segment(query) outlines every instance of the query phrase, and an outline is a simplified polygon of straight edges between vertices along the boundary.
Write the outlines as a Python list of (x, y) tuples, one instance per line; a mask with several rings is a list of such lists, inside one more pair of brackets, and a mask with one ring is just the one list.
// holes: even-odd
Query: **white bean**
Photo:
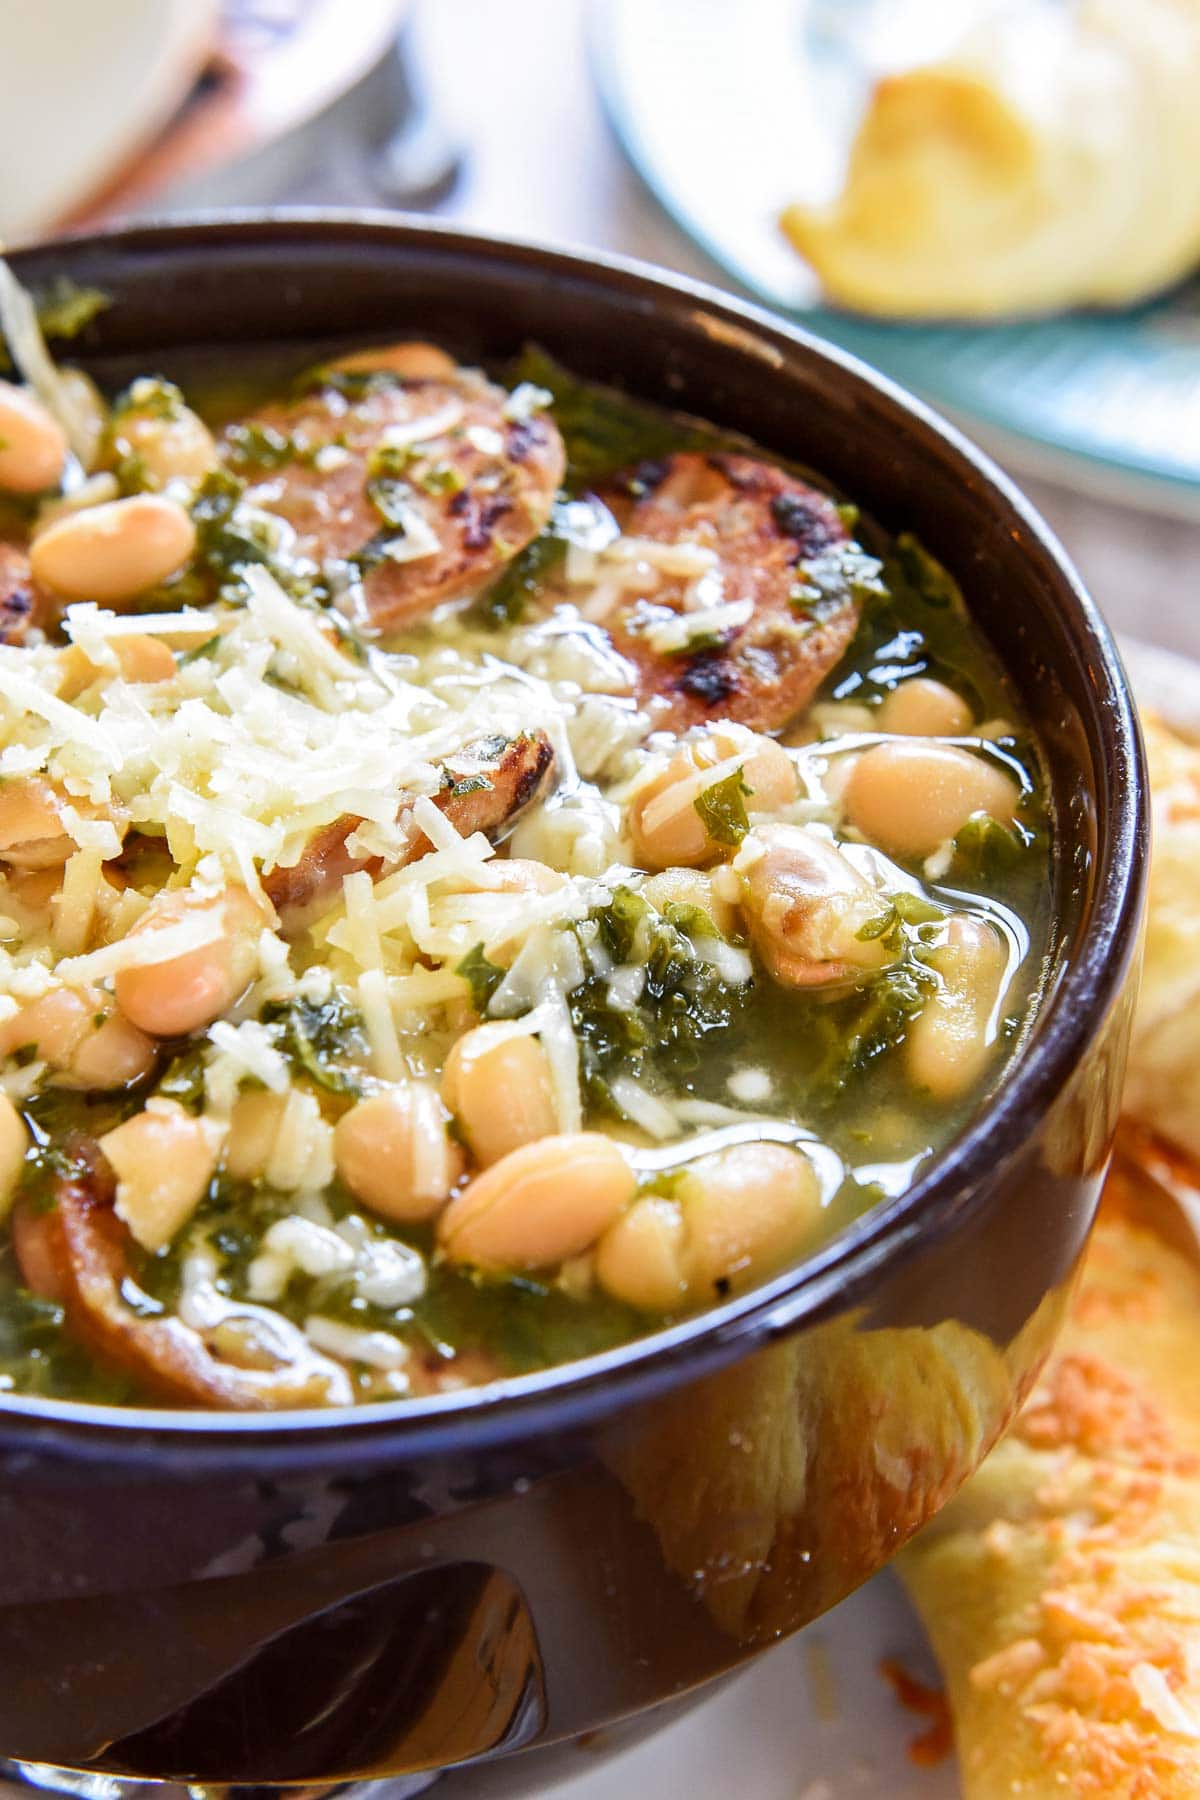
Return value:
[(25, 1158), (29, 1145), (29, 1134), (20, 1114), (7, 1095), (0, 1094), (0, 1219), (5, 1218), (11, 1210), (21, 1176)]
[(159, 1100), (100, 1138), (99, 1145), (117, 1178), (116, 1211), (141, 1246), (154, 1253), (169, 1244), (203, 1198), (217, 1166), (224, 1131), (212, 1121), (191, 1115), (175, 1102)]
[(706, 790), (706, 772), (734, 758), (739, 759), (746, 807), (752, 812), (772, 812), (795, 798), (798, 779), (789, 756), (774, 740), (733, 724), (713, 726), (682, 746), (664, 766), (647, 774), (634, 788), (629, 805), (629, 827), (637, 860), (648, 870), (703, 864), (721, 855), (723, 846), (711, 837), (697, 804)]
[(583, 1132), (544, 1138), (511, 1153), (473, 1179), (442, 1213), (438, 1226), (439, 1241), (448, 1260), (495, 1272), (552, 1267), (587, 1251), (631, 1201), (637, 1188), (632, 1168), (617, 1143), (597, 1132)]
[(441, 1085), (442, 1099), (457, 1120), (477, 1162), (486, 1167), (512, 1151), (556, 1132), (558, 1122), (554, 1088), (549, 1061), (538, 1039), (527, 1035), (497, 1039), (493, 1028), (486, 1025), (468, 1032), (454, 1044), (446, 1062)]
[(755, 828), (745, 839), (731, 867), (741, 883), (743, 905), (753, 943), (774, 978), (789, 986), (817, 986), (841, 983), (885, 964), (889, 955), (878, 938), (859, 934), (884, 912), (887, 900), (873, 889), (833, 844), (804, 827), (769, 823)]
[(987, 1032), (1007, 970), (1007, 951), (995, 928), (970, 914), (954, 914), (946, 923), (944, 942), (927, 958), (940, 983), (908, 1030), (903, 1048), (907, 1073), (914, 1084), (939, 1102), (953, 1101), (979, 1082), (996, 1050), (996, 1040)]
[(0, 380), (0, 489), (23, 494), (34, 494), (58, 487), (61, 480), (68, 450), (66, 436), (58, 422), (37, 397), (28, 389)]
[(460, 1148), (449, 1136), (445, 1111), (434, 1089), (422, 1083), (406, 1082), (383, 1089), (359, 1102), (339, 1120), (334, 1133), (334, 1154), (338, 1173), (348, 1189), (377, 1215), (403, 1223), (425, 1220), (439, 1211), (460, 1179), (466, 1162)]
[(928, 677), (911, 677), (900, 682), (890, 690), (879, 709), (878, 724), (883, 731), (891, 734), (930, 737), (965, 735), (971, 728), (973, 717), (971, 709), (963, 697), (945, 684)]
[(873, 746), (855, 759), (841, 795), (849, 822), (870, 842), (888, 854), (908, 859), (925, 857), (955, 835), (974, 814), (984, 814), (1003, 823), (1012, 822), (1019, 797), (1018, 785), (1008, 774), (984, 758), (962, 748), (921, 738)]
[(68, 599), (87, 599), (114, 605), (130, 600), (176, 573), (190, 560), (195, 548), (195, 529), (187, 509), (165, 495), (143, 494), (104, 503), (59, 517), (34, 539), (29, 555), (34, 578)]
[(214, 934), (208, 941), (161, 961), (132, 964), (117, 970), (113, 988), (121, 1011), (141, 1029), (156, 1037), (182, 1036), (206, 1027), (222, 1015), (248, 987), (258, 968), (258, 943), (264, 924), (262, 912), (244, 888), (228, 888), (210, 896), (187, 889), (165, 891), (156, 896), (128, 935), (130, 940), (195, 921), (202, 937), (208, 925)]

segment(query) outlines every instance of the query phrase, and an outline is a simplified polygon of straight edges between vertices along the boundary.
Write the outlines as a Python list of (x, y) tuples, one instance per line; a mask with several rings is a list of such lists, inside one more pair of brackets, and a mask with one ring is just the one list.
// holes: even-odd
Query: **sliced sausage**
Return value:
[(0, 645), (22, 645), (30, 629), (46, 624), (50, 609), (50, 598), (33, 578), (27, 553), (16, 546), (0, 541)]
[(666, 653), (655, 649), (648, 634), (663, 623), (665, 611), (686, 615), (691, 577), (664, 574), (650, 593), (622, 590), (602, 620), (618, 649), (637, 669), (639, 697), (657, 728), (681, 731), (712, 718), (732, 719), (759, 730), (778, 730), (799, 714), (846, 651), (857, 629), (861, 607), (851, 588), (836, 577), (836, 554), (849, 540), (846, 526), (832, 500), (780, 469), (744, 455), (682, 452), (616, 477), (601, 494), (627, 535), (668, 545), (694, 544), (716, 553), (715, 580), (701, 606), (751, 603), (749, 617), (741, 623), (715, 628), (720, 641)]
[[(384, 632), (402, 628), (438, 604), (479, 590), (546, 525), (564, 471), (565, 453), (557, 428), (545, 413), (509, 417), (507, 393), (478, 373), (450, 365), (447, 374), (411, 376), (389, 368), (361, 376), (332, 373), (326, 386), (292, 404), (270, 406), (225, 433), (221, 455), (252, 479), (246, 498), (285, 519), (297, 532), (296, 552), (317, 562), (359, 560), (363, 614), (370, 625)], [(278, 466), (258, 473), (245, 469), (247, 426), (269, 436)], [(430, 420), (430, 437), (411, 435), (420, 420)]]
[(249, 1368), (220, 1359), (198, 1331), (176, 1317), (137, 1313), (126, 1303), (131, 1238), (114, 1211), (115, 1183), (111, 1170), (94, 1144), (74, 1146), (74, 1172), (55, 1178), (53, 1207), (42, 1211), (20, 1202), (13, 1216), (13, 1243), (24, 1281), (33, 1289), (63, 1306), (68, 1328), (102, 1364), (125, 1372), (147, 1393), (160, 1401), (241, 1410), (262, 1410), (350, 1403), (354, 1395), (348, 1374), (341, 1365), (309, 1348), (296, 1333), (297, 1361), (267, 1368)]
[[(544, 734), (536, 731), (511, 741), (490, 739), (464, 749), (446, 772), (444, 786), (432, 799), (463, 837), (481, 830), (492, 836), (521, 812), (541, 790), (553, 763), (553, 749)], [(423, 832), (413, 836), (400, 863), (386, 865), (381, 857), (354, 857), (346, 843), (362, 820), (347, 814), (314, 835), (296, 865), (276, 868), (263, 877), (263, 888), (280, 915), (285, 933), (298, 933), (338, 897), (344, 876), (363, 870), (374, 876), (423, 856), (431, 847)], [(410, 797), (401, 801), (398, 816), (402, 817), (412, 803)]]

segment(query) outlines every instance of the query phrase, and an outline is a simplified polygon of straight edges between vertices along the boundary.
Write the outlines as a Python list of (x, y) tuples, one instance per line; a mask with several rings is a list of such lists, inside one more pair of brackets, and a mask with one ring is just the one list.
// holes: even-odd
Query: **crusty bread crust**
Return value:
[(966, 1800), (1101, 1800), (1171, 1800), (1200, 1793), (1200, 1262), (1153, 1225), (1172, 1213), (1154, 1177), (1179, 1179), (1180, 1166), (1145, 1138), (1130, 1137), (1106, 1190), (1103, 1211), (1059, 1348), (1013, 1430), (942, 1516), (904, 1553), (899, 1566), (933, 1640), (950, 1691)]

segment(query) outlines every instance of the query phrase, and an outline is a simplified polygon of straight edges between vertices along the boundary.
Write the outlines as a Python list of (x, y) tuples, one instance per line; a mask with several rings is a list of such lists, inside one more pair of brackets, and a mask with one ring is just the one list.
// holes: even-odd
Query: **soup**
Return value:
[(537, 351), (486, 375), (423, 343), (356, 351), (298, 370), (295, 353), (261, 352), (214, 377), (200, 356), (102, 394), (77, 373), (47, 369), (9, 320), (13, 350), (40, 387), (0, 386), (0, 1190), (0, 1378), (10, 1392), (225, 1408), (316, 1406), (424, 1395), (543, 1367), (628, 1340), (761, 1282), (912, 1181), (992, 1089), (1034, 1019), (1049, 932), (1049, 829), (1044, 775), (1021, 708), (973, 626), (953, 579), (908, 536), (890, 539), (807, 474), (708, 427), (581, 383)]

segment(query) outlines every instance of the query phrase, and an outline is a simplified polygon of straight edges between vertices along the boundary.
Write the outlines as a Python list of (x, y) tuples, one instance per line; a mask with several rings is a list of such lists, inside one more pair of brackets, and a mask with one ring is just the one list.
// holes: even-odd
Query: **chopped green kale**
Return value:
[(119, 430), (123, 417), (130, 415), (166, 421), (178, 419), (186, 409), (185, 397), (179, 386), (163, 377), (138, 377), (113, 402), (112, 428)]
[(684, 1080), (699, 1068), (702, 1045), (719, 1039), (726, 1051), (735, 1044), (742, 1029), (752, 984), (741, 987), (723, 981), (699, 953), (687, 934), (630, 887), (619, 886), (608, 903), (597, 907), (574, 929), (588, 964), (588, 944), (597, 941), (616, 965), (640, 964), (645, 972), (641, 998), (632, 1006), (614, 1000), (607, 973), (591, 972), (567, 997), (580, 1050), (582, 1079), (589, 1106), (600, 1112), (619, 1112), (611, 1097), (610, 1081), (620, 1074), (640, 1081), (657, 1074), (672, 1085)]
[(197, 491), (191, 510), (196, 532), (196, 565), (219, 584), (224, 584), (242, 568), (255, 564), (268, 565), (271, 561), (271, 552), (265, 537), (237, 518), (237, 510), (244, 491), (244, 483), (228, 470), (213, 470), (207, 475)]
[(801, 620), (813, 628), (842, 609), (849, 599), (862, 608), (886, 602), (891, 595), (883, 574), (883, 564), (854, 540), (850, 540), (800, 564), (788, 603)]
[(953, 859), (950, 868), (950, 877), (988, 886), (1001, 882), (1037, 840), (1037, 833), (1019, 822), (1007, 825), (982, 812), (971, 816), (955, 836)]
[(736, 847), (748, 833), (749, 823), (744, 797), (754, 792), (744, 780), (743, 770), (739, 768), (720, 781), (702, 790), (693, 803), (710, 841), (728, 847)]
[(204, 1075), (206, 1060), (204, 1044), (193, 1044), (173, 1057), (156, 1086), (156, 1093), (176, 1101), (190, 1112), (199, 1113), (203, 1109), (205, 1097)]
[(669, 923), (690, 938), (712, 938), (722, 936), (713, 919), (701, 906), (682, 902), (669, 901), (662, 910)]
[(455, 966), (454, 972), (467, 981), (471, 990), (472, 1002), (477, 1013), (485, 1014), (491, 998), (504, 976), (505, 970), (487, 959), (481, 942), (475, 946)]
[(417, 484), (428, 494), (434, 497), (448, 497), (461, 492), (465, 484), (465, 479), (461, 471), (451, 463), (438, 462), (421, 472), (416, 478)]
[(253, 421), (230, 425), (225, 434), (227, 464), (243, 474), (274, 471), (297, 459), (297, 448), (292, 438), (274, 427)]
[(298, 1070), (306, 1075), (319, 1087), (331, 1093), (354, 1095), (361, 1092), (363, 1083), (362, 1066), (368, 1053), (360, 1015), (335, 994), (322, 1002), (299, 997), (266, 1005), (262, 1014), (263, 1022), (279, 1027), (278, 1046)]
[(65, 276), (57, 276), (35, 299), (38, 322), (43, 335), (48, 339), (73, 339), (82, 333), (95, 317), (113, 304), (112, 296), (97, 287), (78, 284)]
[(405, 536), (405, 522), (411, 502), (411, 490), (408, 482), (390, 477), (377, 476), (367, 481), (367, 496), (375, 510), (394, 535)]
[(567, 543), (552, 527), (533, 540), (509, 562), (500, 576), (485, 591), (477, 604), (485, 622), (498, 626), (518, 623), (527, 605), (538, 593), (547, 577), (565, 557)]
[(945, 568), (925, 549), (916, 537), (909, 533), (901, 533), (896, 540), (895, 551), (896, 559), (908, 584), (927, 605), (937, 608), (961, 607), (962, 598), (958, 584)]

